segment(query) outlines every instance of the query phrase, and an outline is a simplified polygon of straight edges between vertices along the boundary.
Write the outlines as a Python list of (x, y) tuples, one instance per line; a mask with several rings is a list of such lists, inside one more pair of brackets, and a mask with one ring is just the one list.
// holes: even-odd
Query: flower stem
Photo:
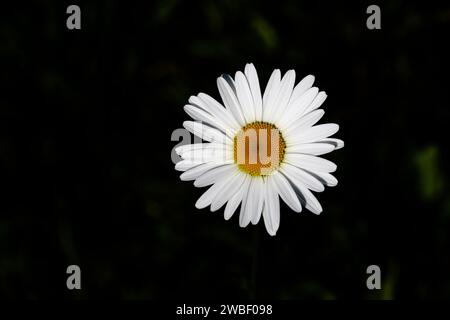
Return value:
[(251, 274), (250, 284), (251, 283), (250, 299), (255, 300), (257, 297), (257, 273), (258, 261), (259, 239), (259, 229), (257, 226), (254, 230), (253, 235), (253, 242), (252, 255)]

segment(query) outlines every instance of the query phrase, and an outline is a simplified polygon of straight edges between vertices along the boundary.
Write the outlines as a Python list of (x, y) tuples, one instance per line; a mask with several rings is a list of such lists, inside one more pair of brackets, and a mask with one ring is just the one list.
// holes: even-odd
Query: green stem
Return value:
[(257, 297), (257, 271), (258, 261), (259, 239), (259, 230), (258, 226), (254, 229), (253, 238), (252, 258), (251, 273), (251, 290), (250, 295), (251, 295), (250, 299), (255, 300)]

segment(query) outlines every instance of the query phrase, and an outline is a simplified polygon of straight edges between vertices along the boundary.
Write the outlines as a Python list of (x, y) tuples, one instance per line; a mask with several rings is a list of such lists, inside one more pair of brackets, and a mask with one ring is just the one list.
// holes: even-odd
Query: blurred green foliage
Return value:
[(444, 174), (440, 166), (439, 161), (439, 151), (438, 147), (434, 146), (428, 146), (422, 150), (417, 153), (414, 158), (414, 163), (417, 169), (418, 179), (418, 187), (420, 188), (420, 192), (422, 196), (425, 200), (433, 200), (440, 195), (441, 195), (444, 187)]

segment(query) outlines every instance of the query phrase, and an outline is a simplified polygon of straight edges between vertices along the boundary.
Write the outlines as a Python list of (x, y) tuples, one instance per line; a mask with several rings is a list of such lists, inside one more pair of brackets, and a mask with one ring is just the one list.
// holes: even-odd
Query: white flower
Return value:
[(319, 108), (326, 98), (326, 93), (313, 86), (314, 76), (308, 75), (295, 85), (295, 71), (290, 70), (282, 77), (279, 69), (273, 71), (262, 97), (257, 72), (252, 64), (247, 64), (244, 73), (238, 71), (234, 79), (226, 75), (219, 77), (217, 83), (224, 106), (205, 93), (190, 97), (189, 104), (183, 108), (195, 120), (182, 123), (187, 130), (206, 141), (177, 147), (175, 151), (183, 159), (174, 166), (178, 171), (184, 171), (179, 178), (184, 181), (193, 180), (196, 187), (212, 186), (197, 200), (196, 207), (200, 209), (209, 206), (213, 212), (225, 205), (224, 217), (228, 221), (241, 203), (239, 221), (240, 227), (246, 227), (250, 222), (257, 225), (262, 214), (267, 231), (271, 235), (275, 235), (280, 225), (280, 211), (279, 196), (293, 211), (300, 212), (303, 206), (317, 215), (322, 211), (322, 207), (311, 191), (322, 192), (325, 186), (335, 186), (338, 180), (329, 173), (336, 171), (336, 164), (319, 156), (343, 147), (344, 141), (330, 137), (339, 130), (338, 124), (327, 124), (315, 125), (325, 113)]

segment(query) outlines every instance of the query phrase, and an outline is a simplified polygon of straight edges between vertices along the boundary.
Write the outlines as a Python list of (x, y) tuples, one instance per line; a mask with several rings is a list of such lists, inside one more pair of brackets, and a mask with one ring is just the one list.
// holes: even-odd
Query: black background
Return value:
[[(46, 1), (2, 7), (0, 26), (1, 91), (0, 98), (0, 181), (4, 188), (0, 198), (0, 296), (7, 298), (121, 299), (192, 298), (335, 299), (450, 298), (449, 234), (450, 214), (448, 128), (450, 118), (448, 73), (450, 8), (428, 2), (415, 5), (408, 1), (380, 2), (382, 30), (367, 30), (366, 11), (369, 1), (346, 6), (339, 2), (286, 1), (263, 4), (258, 1), (169, 1), (152, 2), (84, 1)], [(182, 110), (190, 95), (205, 92), (219, 100), (215, 79), (222, 74), (242, 70), (247, 62), (255, 63), (263, 89), (273, 69), (296, 69), (297, 79), (314, 73), (318, 87), (328, 93), (323, 122), (338, 122), (345, 147), (326, 157), (338, 164), (338, 186), (317, 195), (324, 209), (320, 217), (308, 212), (297, 214), (282, 206), (280, 229), (275, 237), (268, 236), (262, 223), (241, 230), (236, 214), (230, 221), (223, 221), (223, 211), (195, 210), (194, 203), (204, 190), (180, 180), (169, 155), (176, 141), (171, 141), (171, 133), (189, 118)], [(66, 268), (75, 263), (82, 269), (82, 291), (66, 290)], [(381, 266), (382, 290), (369, 291), (366, 286), (366, 267), (372, 264)], [(80, 5), (82, 30), (66, 29), (66, 7), (71, 4)]]

